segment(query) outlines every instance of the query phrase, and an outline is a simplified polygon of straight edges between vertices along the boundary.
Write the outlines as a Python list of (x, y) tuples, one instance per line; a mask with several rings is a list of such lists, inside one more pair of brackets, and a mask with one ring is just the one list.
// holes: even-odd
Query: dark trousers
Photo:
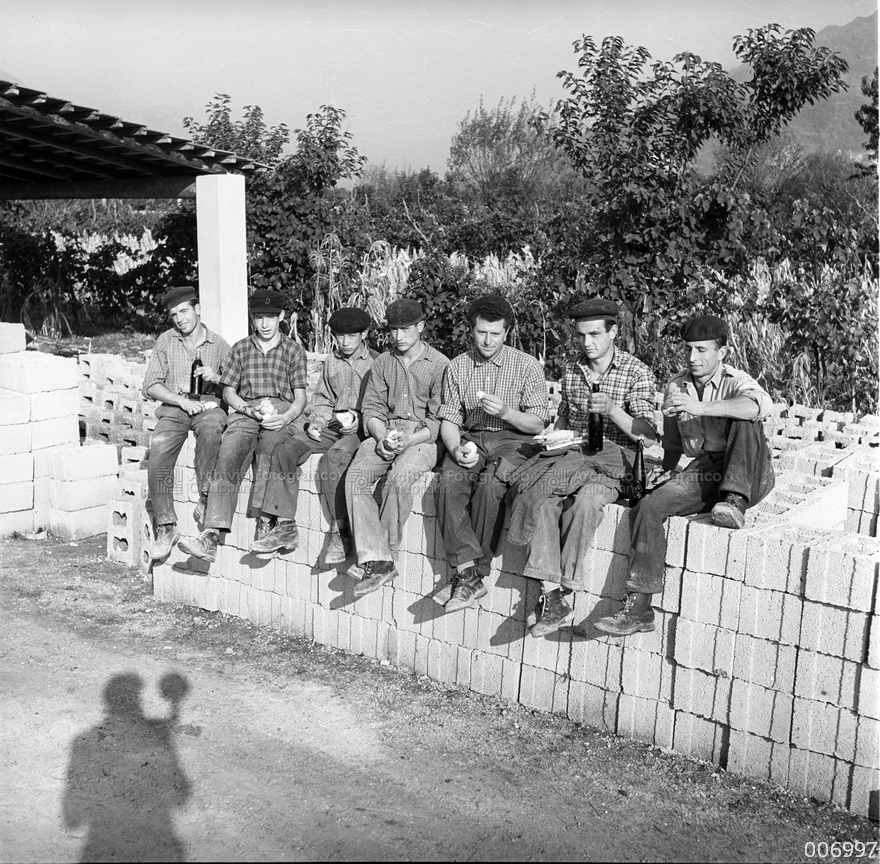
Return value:
[(631, 551), (630, 574), (626, 587), (632, 592), (661, 593), (664, 581), (666, 550), (665, 520), (671, 516), (686, 516), (708, 511), (728, 492), (740, 493), (747, 499), (749, 507), (755, 506), (769, 494), (775, 483), (771, 453), (760, 422), (732, 419), (727, 437), (727, 448), (722, 452), (704, 454), (694, 459), (683, 471), (649, 493), (631, 512)]
[(173, 498), (174, 468), (180, 452), (190, 431), (195, 435), (196, 442), (194, 463), (199, 492), (204, 495), (208, 489), (209, 474), (215, 463), (228, 417), (220, 407), (204, 411), (191, 417), (177, 406), (161, 405), (156, 410), (157, 423), (150, 440), (150, 453), (147, 465), (149, 495), (156, 525), (171, 524), (177, 521)]
[(265, 514), (295, 521), (301, 472), (300, 466), (314, 453), (323, 454), (318, 464), (316, 479), (319, 492), (326, 502), (331, 521), (335, 523), (346, 518), (345, 476), (362, 440), (358, 433), (342, 434), (336, 426), (324, 428), (318, 441), (314, 441), (304, 431), (279, 446), (272, 453), (268, 479), (262, 507)]
[[(259, 516), (262, 511), (271, 456), (275, 448), (290, 439), (298, 431), (293, 423), (274, 431), (262, 428), (259, 422), (243, 414), (236, 413), (229, 417), (208, 487), (208, 500), (204, 524), (206, 529), (230, 530), (243, 475), (253, 459), (253, 482), (247, 515), (251, 517)], [(280, 412), (290, 405), (274, 399)]]
[(484, 563), (487, 568), (496, 550), (504, 518), (502, 500), (509, 486), (494, 475), (499, 456), (512, 468), (521, 465), (534, 451), (532, 436), (510, 430), (486, 432), (467, 432), (461, 437), (477, 444), (478, 461), (472, 468), (461, 468), (449, 453), (443, 461), (436, 493), (437, 516), (443, 539), (447, 561), (452, 568), (471, 561)]

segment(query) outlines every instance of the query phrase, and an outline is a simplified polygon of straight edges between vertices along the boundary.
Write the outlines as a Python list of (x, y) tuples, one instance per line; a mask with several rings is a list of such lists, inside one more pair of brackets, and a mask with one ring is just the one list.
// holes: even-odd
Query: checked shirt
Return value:
[(469, 431), (520, 431), (497, 416), (488, 414), (480, 405), (477, 392), (481, 391), (500, 397), (510, 408), (535, 414), (546, 424), (549, 418), (547, 390), (542, 367), (536, 359), (506, 344), (496, 356), (487, 361), (474, 348), (456, 357), (448, 366), (444, 377), (439, 417)]
[[(231, 350), (227, 341), (203, 325), (205, 332), (205, 339), (192, 353), (188, 350), (181, 335), (174, 329), (167, 330), (158, 337), (147, 368), (142, 389), (143, 395), (149, 399), (148, 391), (155, 383), (161, 383), (174, 394), (183, 394), (189, 390), (192, 363), (198, 353), (203, 365), (212, 367), (215, 371), (221, 371), (228, 359)], [(206, 395), (218, 389), (216, 385), (204, 382), (203, 391)]]
[[(655, 424), (654, 404), (655, 386), (653, 374), (647, 366), (627, 352), (615, 347), (612, 362), (598, 380), (601, 391), (605, 393), (632, 417), (646, 419), (654, 428)], [(570, 361), (566, 364), (562, 379), (561, 394), (558, 416), (566, 420), (570, 429), (579, 434), (587, 434), (589, 412), (588, 405), (593, 381), (588, 365)], [(604, 424), (604, 438), (632, 451), (637, 445), (612, 421), (606, 416)]]
[(391, 351), (383, 353), (374, 360), (364, 395), (362, 406), (364, 428), (368, 429), (369, 419), (377, 418), (387, 426), (392, 425), (394, 420), (416, 421), (415, 431), (425, 426), (430, 431), (430, 443), (437, 440), (440, 422), (438, 415), (443, 374), (449, 362), (447, 357), (426, 343), (421, 343), (425, 346), (422, 354), (407, 367), (398, 353)]
[(310, 405), (310, 418), (326, 426), (333, 418), (333, 413), (349, 410), (360, 411), (367, 375), (377, 354), (368, 347), (364, 342), (358, 351), (348, 359), (336, 348), (325, 361), (321, 376), (313, 394)]
[(282, 335), (280, 342), (266, 354), (258, 347), (256, 336), (252, 335), (235, 343), (221, 377), (221, 385), (234, 387), (242, 399), (248, 400), (271, 397), (293, 402), (295, 389), (307, 389), (307, 373), (306, 352), (292, 340)]

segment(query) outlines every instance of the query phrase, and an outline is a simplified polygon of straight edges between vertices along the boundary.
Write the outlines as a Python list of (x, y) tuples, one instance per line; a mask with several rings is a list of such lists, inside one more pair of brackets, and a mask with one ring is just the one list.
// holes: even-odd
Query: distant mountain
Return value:
[[(868, 101), (861, 91), (861, 80), (863, 76), (871, 77), (878, 64), (878, 12), (871, 16), (857, 18), (845, 25), (826, 27), (816, 33), (814, 45), (828, 48), (840, 54), (848, 63), (850, 69), (844, 78), (849, 88), (801, 111), (788, 127), (806, 151), (841, 151), (856, 154), (863, 153), (866, 135), (853, 116), (859, 107)], [(730, 73), (736, 79), (742, 81), (749, 77), (748, 67), (742, 66)]]

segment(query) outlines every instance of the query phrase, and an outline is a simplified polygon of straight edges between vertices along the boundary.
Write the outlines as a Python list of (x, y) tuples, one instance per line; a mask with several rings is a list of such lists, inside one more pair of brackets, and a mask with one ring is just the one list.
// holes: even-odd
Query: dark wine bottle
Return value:
[(644, 460), (644, 439), (640, 436), (637, 441), (636, 453), (634, 459), (630, 505), (635, 506), (646, 494), (646, 476)]
[(198, 396), (202, 395), (203, 381), (201, 375), (197, 374), (197, 370), (202, 364), (199, 351), (197, 351), (191, 366), (190, 382), (189, 387), (189, 396)]
[[(604, 429), (604, 418), (603, 414), (591, 412), (588, 418), (588, 430), (587, 439), (588, 449), (594, 451), (600, 451), (603, 449)], [(601, 391), (598, 383), (594, 382), (592, 386), (592, 392), (597, 393)]]

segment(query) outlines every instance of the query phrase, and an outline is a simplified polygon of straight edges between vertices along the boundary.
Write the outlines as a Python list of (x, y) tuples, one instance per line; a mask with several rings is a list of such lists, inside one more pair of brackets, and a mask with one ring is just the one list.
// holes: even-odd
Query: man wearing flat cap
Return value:
[(324, 565), (343, 563), (348, 556), (351, 543), (345, 500), (345, 475), (363, 437), (361, 418), (363, 393), (375, 353), (365, 342), (371, 321), (369, 313), (359, 308), (345, 307), (334, 311), (328, 322), (336, 345), (324, 363), (321, 377), (312, 395), (307, 429), (276, 448), (272, 453), (266, 492), (262, 505), (262, 517), (277, 520), (273, 530), (251, 544), (250, 551), (263, 555), (295, 549), (298, 542), (296, 515), (301, 465), (314, 453), (322, 454), (317, 470), (317, 486), (325, 501), (330, 518), (330, 527), (323, 556)]
[[(651, 597), (663, 590), (666, 552), (665, 520), (670, 516), (686, 516), (710, 510), (713, 523), (733, 530), (743, 527), (746, 509), (759, 503), (772, 490), (775, 481), (770, 453), (761, 422), (773, 408), (771, 398), (754, 379), (724, 362), (729, 352), (727, 324), (718, 316), (704, 315), (689, 318), (681, 327), (686, 368), (672, 377), (665, 387), (663, 409), (664, 421), (662, 466), (654, 488), (631, 512), (631, 554), (627, 599), (619, 613), (597, 621), (596, 628), (617, 637), (655, 629)], [(677, 467), (683, 454), (692, 460), (682, 471)]]
[(547, 389), (542, 366), (537, 360), (504, 343), (516, 317), (510, 303), (501, 295), (483, 295), (470, 302), (466, 314), (473, 347), (453, 359), (445, 372), (442, 395), (440, 436), (448, 452), (442, 464), (436, 496), (437, 514), (449, 566), (453, 569), (449, 582), (433, 598), (451, 612), (469, 607), (486, 594), (485, 580), (498, 544), (504, 513), (502, 502), (508, 486), (496, 477), (496, 469), (503, 458), (510, 467), (520, 465), (531, 453), (533, 436), (542, 431), (549, 417)]
[[(576, 613), (569, 601), (572, 591), (590, 589), (597, 595), (603, 586), (590, 584), (589, 551), (606, 505), (619, 497), (625, 477), (631, 473), (638, 439), (654, 440), (654, 377), (649, 367), (615, 345), (621, 315), (616, 303), (596, 297), (576, 304), (568, 313), (574, 321), (580, 345), (579, 355), (566, 363), (561, 382), (561, 400), (553, 433), (546, 440), (563, 443), (571, 439), (573, 445), (539, 453), (508, 477), (516, 493), (506, 540), (527, 547), (528, 555), (523, 575), (542, 581), (541, 596), (529, 620), (529, 632), (534, 638), (549, 635), (570, 622)], [(591, 448), (587, 440), (590, 413), (603, 416), (601, 448)]]
[(195, 470), (200, 498), (194, 517), (201, 521), (206, 500), (209, 475), (214, 466), (227, 419), (225, 409), (221, 407), (220, 372), (231, 354), (228, 342), (201, 323), (201, 309), (196, 291), (191, 285), (168, 288), (161, 300), (173, 326), (159, 336), (153, 349), (144, 379), (143, 396), (162, 402), (156, 411), (157, 423), (151, 437), (148, 465), (148, 485), (155, 525), (155, 539), (151, 553), (152, 560), (165, 560), (179, 538), (173, 495), (174, 468), (180, 451), (190, 431), (195, 435)]
[(294, 434), (293, 422), (304, 410), (306, 402), (307, 368), (305, 351), (291, 339), (281, 333), (279, 326), (284, 314), (284, 295), (274, 290), (257, 290), (248, 298), (253, 333), (234, 344), (220, 379), (224, 399), (235, 413), (229, 418), (210, 483), (203, 530), (197, 537), (180, 539), (178, 547), (188, 555), (214, 562), (221, 532), (230, 531), (243, 474), (253, 459), (253, 479), (247, 515), (257, 519), (256, 532), (257, 539), (268, 533), (275, 524), (261, 516), (271, 453)]
[[(358, 561), (348, 572), (361, 577), (353, 589), (356, 598), (378, 589), (397, 575), (394, 559), (399, 548), (403, 526), (412, 508), (414, 487), (438, 462), (439, 409), (443, 374), (448, 364), (446, 357), (421, 339), (425, 324), (422, 308), (416, 300), (398, 299), (385, 309), (390, 349), (374, 360), (362, 404), (364, 427), (369, 436), (360, 446), (346, 476), (346, 502)], [(380, 506), (373, 497), (373, 487), (384, 476), (385, 480)]]

